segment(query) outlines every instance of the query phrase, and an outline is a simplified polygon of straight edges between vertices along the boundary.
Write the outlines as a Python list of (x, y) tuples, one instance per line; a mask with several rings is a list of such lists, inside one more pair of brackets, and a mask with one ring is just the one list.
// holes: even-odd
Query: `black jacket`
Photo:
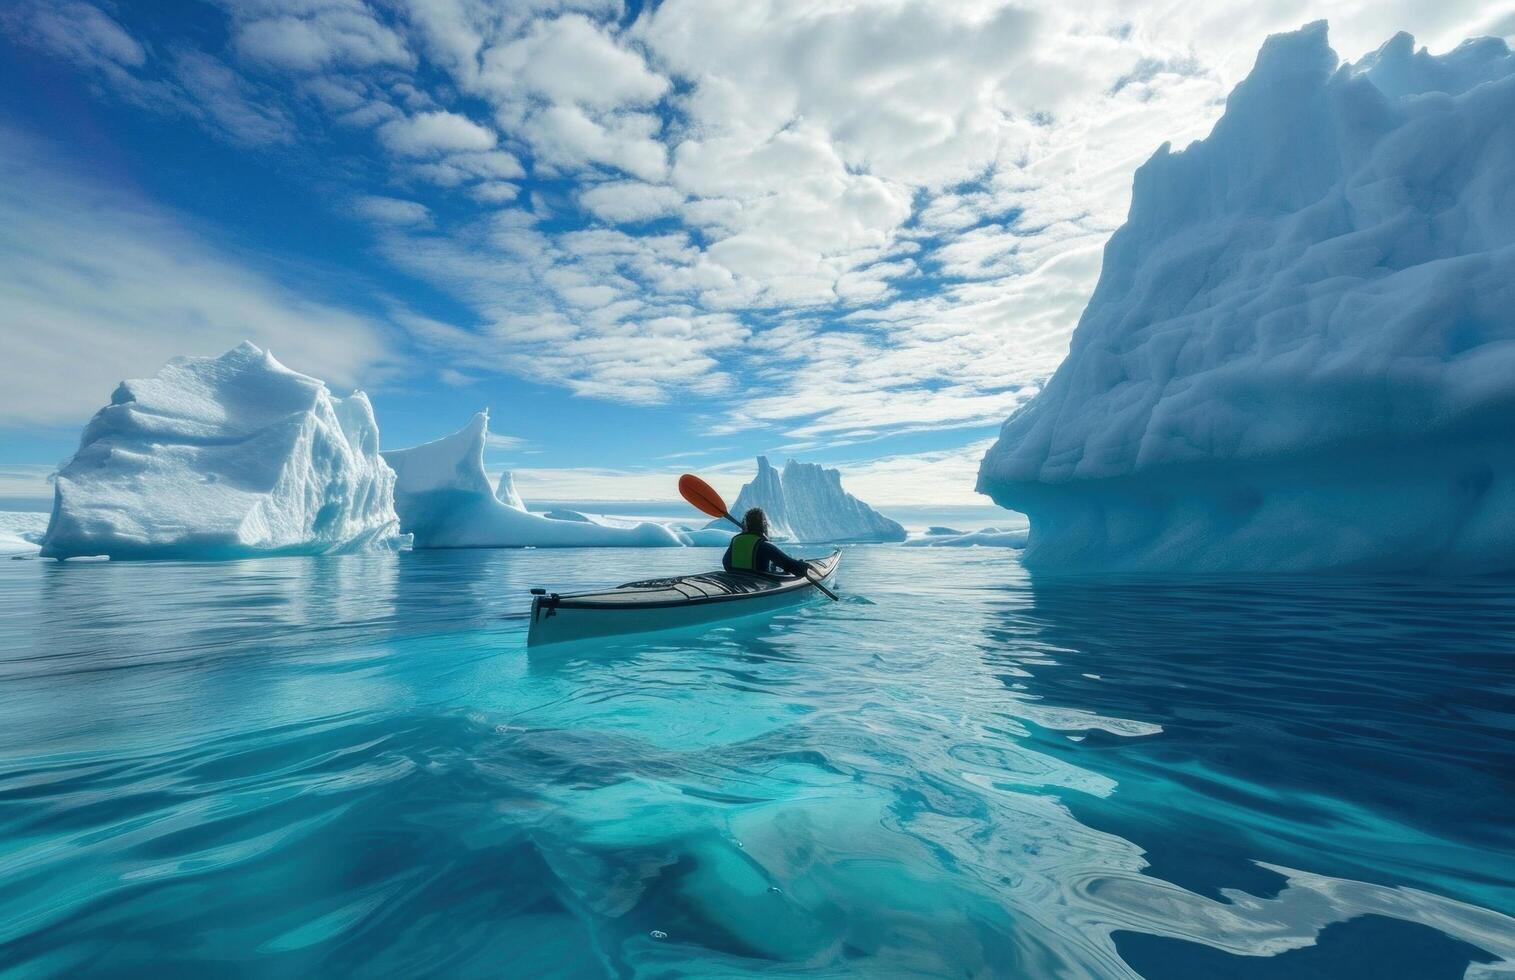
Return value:
[[(758, 542), (755, 551), (755, 561), (757, 570), (772, 573), (779, 569), (798, 577), (805, 577), (808, 566), (805, 562), (792, 558), (765, 538)], [(722, 560), (723, 568), (727, 571), (737, 571), (732, 566), (732, 549), (729, 544)]]

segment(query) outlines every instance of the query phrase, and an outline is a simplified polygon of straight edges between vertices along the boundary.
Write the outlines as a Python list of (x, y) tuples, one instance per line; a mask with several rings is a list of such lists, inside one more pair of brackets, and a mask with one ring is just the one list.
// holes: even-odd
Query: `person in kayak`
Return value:
[(798, 577), (806, 577), (808, 566), (806, 562), (795, 559), (785, 553), (768, 540), (768, 525), (765, 513), (761, 508), (751, 508), (742, 516), (743, 531), (733, 537), (722, 559), (723, 568), (728, 572), (741, 571), (773, 574), (779, 569)]

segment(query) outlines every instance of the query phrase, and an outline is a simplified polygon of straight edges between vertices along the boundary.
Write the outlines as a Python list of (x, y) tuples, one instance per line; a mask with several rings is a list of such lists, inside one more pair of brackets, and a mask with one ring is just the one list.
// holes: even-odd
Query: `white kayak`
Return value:
[[(560, 594), (534, 590), (527, 645), (538, 645), (607, 636), (683, 628), (762, 613), (820, 596), (810, 579), (786, 575), (718, 571), (694, 575), (634, 582), (600, 592)], [(823, 558), (807, 560), (822, 582), (832, 577), (841, 558), (838, 550)]]

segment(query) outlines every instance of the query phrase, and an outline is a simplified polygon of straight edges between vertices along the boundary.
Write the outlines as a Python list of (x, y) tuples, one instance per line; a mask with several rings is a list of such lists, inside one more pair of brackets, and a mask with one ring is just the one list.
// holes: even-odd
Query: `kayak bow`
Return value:
[[(816, 596), (819, 585), (805, 577), (724, 571), (632, 582), (607, 591), (558, 595), (534, 590), (528, 639), (530, 646), (614, 635), (684, 628), (772, 611)], [(833, 574), (840, 560), (840, 550), (826, 557), (809, 561), (815, 578), (821, 582)]]

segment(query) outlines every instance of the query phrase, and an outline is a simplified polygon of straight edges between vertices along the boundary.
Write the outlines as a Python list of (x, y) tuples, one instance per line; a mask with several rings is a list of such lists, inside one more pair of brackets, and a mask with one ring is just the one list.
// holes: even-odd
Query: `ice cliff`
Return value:
[(484, 468), (483, 453), (488, 431), (488, 411), (476, 414), (466, 427), (441, 439), (412, 448), (384, 452), (384, 457), (396, 473), (395, 504), (404, 531), (413, 534), (416, 548), (480, 547), (679, 546), (681, 541), (672, 531), (656, 523), (629, 523), (617, 526), (585, 520), (558, 520), (526, 512), (507, 477), (502, 479), (498, 490), (492, 490)]
[(321, 381), (292, 371), (255, 345), (245, 343), (217, 358), (190, 357), (174, 359), (153, 378), (121, 382), (107, 405), (85, 427), (77, 453), (57, 473), (53, 509), (40, 552), (45, 557), (107, 556), (118, 559), (225, 559), (271, 554), (308, 554), (396, 547), (403, 543), (392, 499), (394, 474), (379, 456), (379, 432), (365, 394), (335, 398)]
[(1478, 572), (1515, 568), (1515, 59), (1500, 39), (1470, 40), (1446, 55), (1430, 56), (1403, 33), (1357, 64), (1338, 67), (1322, 22), (1265, 41), (1251, 75), (1235, 89), (1210, 136), (1175, 154), (1165, 145), (1136, 173), (1128, 222), (1108, 241), (1100, 280), (1073, 336), (1067, 358), (1038, 397), (1009, 419), (981, 467), (978, 489), (1032, 519), (1026, 563), (1034, 568), (1106, 570), (1390, 570)]
[[(730, 512), (739, 519), (751, 507), (761, 507), (768, 517), (771, 535), (776, 539), (800, 542), (882, 542), (903, 541), (908, 535), (900, 524), (882, 515), (842, 489), (839, 470), (789, 460), (781, 473), (772, 466), (765, 456), (757, 457), (758, 471), (754, 479), (742, 487)], [(709, 526), (714, 529), (727, 522), (721, 521)]]

